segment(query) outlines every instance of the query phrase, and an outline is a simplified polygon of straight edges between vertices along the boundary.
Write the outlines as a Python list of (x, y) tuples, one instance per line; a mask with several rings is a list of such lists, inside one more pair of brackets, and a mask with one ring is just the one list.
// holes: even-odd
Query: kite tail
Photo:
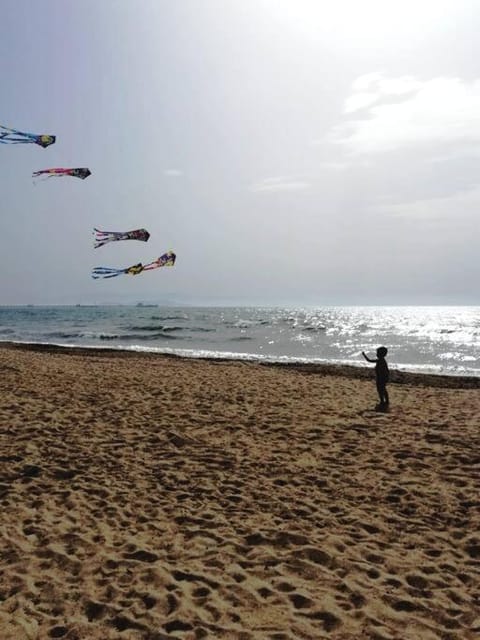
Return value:
[(4, 132), (0, 132), (0, 142), (7, 144), (15, 144), (38, 143), (38, 135), (30, 133), (23, 132), (0, 125), (0, 129)]
[(44, 134), (39, 135), (20, 131), (0, 125), (0, 143), (9, 144), (18, 144), (35, 143), (45, 148), (56, 142), (56, 136)]
[(103, 278), (103, 279), (115, 277), (123, 274), (126, 272), (125, 269), (118, 269), (106, 267), (95, 267), (92, 271), (92, 278), (95, 279)]
[(30, 143), (33, 141), (29, 139), (28, 140), (16, 138), (11, 138), (1, 137), (0, 139), (0, 143), (7, 144), (23, 144)]
[(94, 228), (94, 232), (93, 233), (95, 237), (94, 239), (95, 241), (94, 248), (98, 248), (102, 246), (111, 241), (118, 240), (121, 233), (120, 234), (116, 232), (102, 231), (98, 229)]
[(43, 176), (41, 172), (35, 172), (35, 173), (31, 175), (37, 180), (33, 179), (33, 184), (36, 185), (38, 181), (44, 181), (54, 176), (55, 174), (44, 175)]

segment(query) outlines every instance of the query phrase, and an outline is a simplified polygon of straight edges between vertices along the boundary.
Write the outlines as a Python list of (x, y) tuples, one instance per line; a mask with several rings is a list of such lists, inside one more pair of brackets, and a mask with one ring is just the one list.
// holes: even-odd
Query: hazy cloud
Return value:
[(480, 204), (480, 187), (476, 187), (471, 189), (445, 197), (438, 197), (422, 199), (406, 203), (401, 203), (378, 207), (377, 211), (397, 217), (410, 217), (417, 220), (421, 219), (425, 220), (429, 219), (437, 222), (442, 219), (453, 222), (457, 225), (470, 219), (474, 216), (476, 221)]
[(320, 168), (322, 169), (334, 171), (342, 171), (348, 168), (350, 165), (349, 163), (342, 161), (327, 161), (320, 163)]
[(250, 186), (250, 191), (255, 192), (271, 192), (284, 191), (303, 190), (310, 187), (310, 183), (285, 177), (272, 177), (263, 180)]
[(167, 169), (163, 172), (165, 176), (172, 177), (176, 177), (181, 176), (183, 175), (183, 171), (176, 169)]
[(422, 82), (411, 76), (404, 76), (396, 78), (385, 77), (382, 73), (376, 72), (361, 76), (354, 81), (352, 85), (352, 93), (345, 102), (344, 109), (345, 113), (352, 113), (368, 107), (376, 103), (383, 98), (388, 98), (408, 95), (420, 90), (422, 87)]
[(412, 76), (392, 78), (375, 73), (359, 77), (352, 85), (352, 94), (346, 99), (344, 110), (346, 114), (353, 114), (355, 118), (336, 126), (331, 133), (330, 140), (345, 147), (352, 154), (379, 153), (422, 144), (441, 143), (445, 144), (470, 142), (480, 140), (480, 80), (467, 81), (451, 77), (437, 77), (424, 82)]

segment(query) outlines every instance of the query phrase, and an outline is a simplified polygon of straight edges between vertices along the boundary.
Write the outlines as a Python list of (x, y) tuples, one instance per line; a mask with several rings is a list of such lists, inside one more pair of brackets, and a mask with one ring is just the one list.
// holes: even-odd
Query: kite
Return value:
[(43, 175), (47, 178), (56, 176), (61, 177), (66, 176), (70, 176), (79, 178), (83, 180), (91, 175), (91, 171), (87, 168), (52, 168), (36, 171), (31, 175), (34, 177), (38, 177)]
[(150, 236), (149, 232), (145, 229), (138, 229), (125, 232), (104, 231), (94, 228), (95, 242), (94, 248), (98, 248), (111, 241), (132, 240), (137, 240), (147, 242)]
[(45, 148), (52, 144), (54, 144), (56, 140), (56, 136), (43, 134), (35, 134), (23, 132), (0, 125), (0, 143), (7, 144), (25, 144), (32, 143), (37, 144)]
[(96, 279), (101, 278), (112, 278), (124, 274), (137, 275), (143, 272), (155, 269), (161, 267), (174, 266), (176, 259), (176, 254), (172, 251), (168, 251), (155, 260), (145, 265), (138, 263), (129, 267), (121, 269), (106, 267), (95, 267), (92, 271), (92, 278)]

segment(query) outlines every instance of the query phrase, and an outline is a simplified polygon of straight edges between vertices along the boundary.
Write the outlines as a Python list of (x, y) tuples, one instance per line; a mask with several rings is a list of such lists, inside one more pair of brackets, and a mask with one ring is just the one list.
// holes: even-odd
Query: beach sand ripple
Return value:
[(392, 411), (376, 413), (374, 381), (348, 369), (266, 366), (243, 362), (214, 362), (104, 351), (0, 348), (0, 577), (0, 635), (3, 640), (119, 640), (192, 640), (218, 638), (229, 640), (349, 640), (473, 640), (480, 637), (480, 383), (402, 375), (391, 386)]

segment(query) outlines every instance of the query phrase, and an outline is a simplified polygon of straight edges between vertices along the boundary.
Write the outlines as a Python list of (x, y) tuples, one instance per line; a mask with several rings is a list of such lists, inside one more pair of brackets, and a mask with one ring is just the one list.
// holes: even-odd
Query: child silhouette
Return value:
[(376, 352), (377, 358), (375, 359), (370, 359), (363, 351), (362, 354), (367, 361), (375, 364), (376, 385), (380, 403), (376, 406), (376, 410), (381, 411), (387, 411), (389, 407), (389, 398), (386, 386), (389, 381), (389, 369), (385, 358), (388, 352), (387, 348), (383, 347), (379, 347)]

